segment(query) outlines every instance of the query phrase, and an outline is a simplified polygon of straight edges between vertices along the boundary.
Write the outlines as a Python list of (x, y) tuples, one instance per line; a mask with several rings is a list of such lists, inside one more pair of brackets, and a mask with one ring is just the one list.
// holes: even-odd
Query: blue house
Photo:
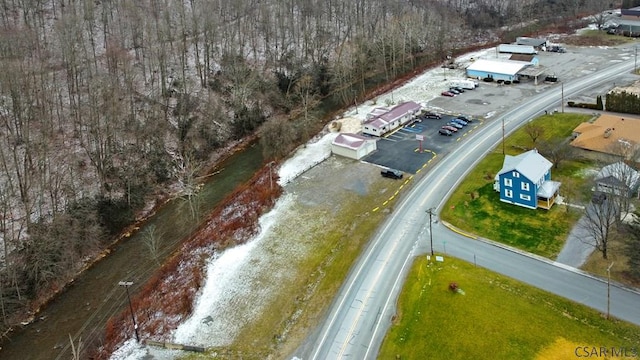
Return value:
[(495, 177), (494, 182), (494, 190), (499, 192), (501, 201), (533, 209), (539, 208), (550, 209), (553, 204), (558, 193), (561, 183), (556, 181), (551, 181), (551, 171), (552, 163), (541, 155), (535, 149), (516, 156), (506, 155), (503, 164), (502, 168)]

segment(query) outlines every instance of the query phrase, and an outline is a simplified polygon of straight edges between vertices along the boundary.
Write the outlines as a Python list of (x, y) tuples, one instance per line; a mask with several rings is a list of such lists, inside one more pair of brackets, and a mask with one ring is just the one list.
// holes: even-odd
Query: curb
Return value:
[(605, 283), (609, 282), (612, 285), (617, 287), (640, 295), (640, 289), (635, 288), (618, 282), (614, 280), (608, 280), (584, 271), (575, 267), (554, 261), (544, 257), (497, 242), (489, 239), (479, 237), (475, 235), (464, 232), (458, 229), (454, 226), (444, 221), (440, 222), (452, 231), (466, 237), (483, 242), (490, 245), (524, 256), (534, 259), (565, 270)]

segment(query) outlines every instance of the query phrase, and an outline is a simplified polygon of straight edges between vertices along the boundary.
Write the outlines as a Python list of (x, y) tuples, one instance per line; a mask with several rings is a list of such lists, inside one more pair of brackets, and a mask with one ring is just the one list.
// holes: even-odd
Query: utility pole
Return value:
[(563, 114), (564, 112), (564, 89), (563, 82), (561, 82), (561, 108)]
[(126, 292), (129, 305), (133, 324), (136, 338), (136, 340), (139, 344), (140, 340), (138, 330), (138, 326), (136, 322), (134, 312), (130, 298), (129, 292), (128, 289), (132, 284), (133, 286), (133, 282), (129, 281), (120, 281), (118, 286), (122, 286), (125, 287)]
[(638, 50), (636, 45), (635, 49), (634, 64), (634, 74), (637, 74), (637, 54)]
[(615, 262), (612, 262), (607, 269), (607, 277), (608, 275), (607, 284), (607, 313), (606, 318), (609, 319), (610, 317), (610, 270), (612, 267), (614, 263)]
[(432, 224), (433, 208), (431, 208), (426, 211), (429, 215), (429, 222), (430, 240), (431, 255), (433, 258), (434, 254), (433, 241), (432, 228)]

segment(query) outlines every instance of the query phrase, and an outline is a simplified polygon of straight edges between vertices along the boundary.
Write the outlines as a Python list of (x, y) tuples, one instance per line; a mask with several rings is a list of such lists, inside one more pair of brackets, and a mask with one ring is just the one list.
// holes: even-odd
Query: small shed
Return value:
[(332, 153), (338, 155), (357, 160), (359, 160), (377, 149), (376, 139), (356, 134), (348, 133), (341, 133), (333, 140), (331, 145)]
[(506, 60), (502, 61), (483, 59), (479, 59), (474, 62), (465, 70), (468, 77), (479, 79), (490, 78), (497, 80), (513, 81), (519, 79), (518, 73), (524, 68), (530, 65), (526, 63), (518, 61), (512, 61)]
[(502, 44), (498, 45), (498, 52), (500, 53), (523, 54), (537, 54), (537, 52), (533, 46), (520, 45), (510, 44)]

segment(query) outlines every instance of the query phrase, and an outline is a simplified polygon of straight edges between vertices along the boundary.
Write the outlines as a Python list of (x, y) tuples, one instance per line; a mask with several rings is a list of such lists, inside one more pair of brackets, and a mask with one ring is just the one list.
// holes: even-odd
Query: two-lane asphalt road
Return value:
[[(553, 107), (560, 107), (562, 91), (567, 98), (587, 89), (610, 82), (632, 70), (634, 65), (633, 61), (626, 61), (585, 77), (558, 86), (533, 98), (481, 127), (447, 156), (447, 161), (440, 161), (421, 178), (401, 201), (358, 260), (332, 304), (325, 322), (309, 341), (314, 347), (301, 349), (296, 356), (303, 359), (374, 359), (395, 311), (395, 302), (412, 261), (417, 254), (429, 251), (429, 224), (427, 210), (431, 208), (439, 209), (467, 172), (499, 142), (504, 131), (508, 134), (530, 119)], [(470, 261), (476, 260), (479, 265), (605, 312), (607, 307), (606, 282), (552, 262), (497, 245), (489, 241), (468, 239), (448, 230), (437, 220), (432, 226), (435, 251)], [(611, 315), (640, 325), (640, 294), (617, 286), (611, 285)]]

